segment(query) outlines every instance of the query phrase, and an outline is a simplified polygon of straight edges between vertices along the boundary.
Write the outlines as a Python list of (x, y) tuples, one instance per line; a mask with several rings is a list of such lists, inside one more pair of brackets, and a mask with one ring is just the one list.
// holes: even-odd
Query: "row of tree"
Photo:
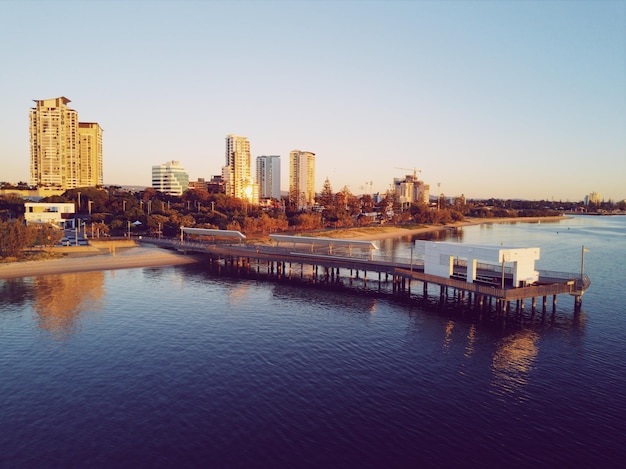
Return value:
[(6, 221), (0, 221), (0, 256), (6, 258), (17, 258), (21, 257), (25, 248), (33, 246), (53, 246), (61, 242), (63, 236), (63, 232), (57, 228), (50, 225), (27, 225), (20, 219), (14, 219)]
[[(322, 190), (316, 198), (316, 205), (309, 211), (298, 210), (296, 203), (285, 200), (272, 204), (272, 208), (264, 208), (224, 194), (188, 189), (181, 197), (167, 195), (150, 188), (135, 193), (115, 186), (104, 188), (87, 187), (68, 190), (62, 195), (46, 198), (43, 202), (73, 202), (77, 209), (77, 216), (81, 218), (91, 236), (123, 236), (132, 233), (173, 237), (178, 235), (181, 227), (191, 227), (238, 230), (250, 236), (286, 231), (306, 231), (378, 224), (444, 224), (463, 220), (465, 216), (486, 217), (548, 216), (560, 213), (551, 202), (505, 201), (494, 199), (487, 201), (466, 201), (461, 197), (451, 202), (441, 197), (436, 207), (422, 203), (402, 204), (392, 190), (376, 200), (370, 195), (356, 196), (346, 187), (334, 193), (327, 178)], [(43, 227), (26, 227), (23, 222), (24, 200), (18, 196), (0, 196), (0, 255), (14, 257), (25, 247), (35, 244), (49, 245), (58, 243), (59, 232)]]

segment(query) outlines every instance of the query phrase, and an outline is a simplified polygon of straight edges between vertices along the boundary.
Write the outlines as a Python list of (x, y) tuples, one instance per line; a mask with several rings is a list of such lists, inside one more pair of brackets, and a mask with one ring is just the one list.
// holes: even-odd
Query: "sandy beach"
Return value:
[(190, 255), (184, 255), (173, 251), (150, 246), (137, 246), (113, 253), (106, 252), (102, 254), (80, 257), (67, 257), (55, 259), (6, 263), (0, 264), (0, 279), (36, 276), (55, 274), (108, 270), (164, 266), (187, 264), (197, 262), (197, 258)]
[[(35, 276), (67, 273), (163, 266), (177, 265), (194, 263), (198, 261), (198, 257), (147, 245), (143, 245), (110, 251), (93, 248), (89, 254), (78, 257), (72, 255), (72, 247), (65, 252), (70, 256), (61, 258), (44, 260), (4, 263), (0, 263), (0, 279), (4, 279)], [(351, 228), (323, 233), (326, 237), (348, 238), (366, 240), (381, 240), (397, 237), (410, 236), (421, 233), (449, 229), (454, 229), (466, 226), (491, 223), (522, 223), (553, 222), (565, 219), (565, 217), (542, 217), (534, 218), (468, 219), (464, 221), (445, 225), (435, 225), (409, 229), (397, 226), (391, 226), (368, 228)], [(81, 253), (77, 249), (76, 254)]]

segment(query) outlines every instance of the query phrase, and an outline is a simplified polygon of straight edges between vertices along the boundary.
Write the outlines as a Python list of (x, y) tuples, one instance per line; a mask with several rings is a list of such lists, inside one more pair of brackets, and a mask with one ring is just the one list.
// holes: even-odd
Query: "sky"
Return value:
[(281, 190), (288, 190), (289, 152), (295, 149), (316, 153), (316, 191), (320, 191), (327, 177), (334, 192), (347, 186), (352, 193), (385, 192), (395, 179), (417, 171), (435, 195), (579, 201), (594, 190), (606, 200), (626, 199), (626, 0), (562, 1), (154, 1), (4, 1), (0, 1), (0, 94), (0, 182), (29, 181), (29, 112), (34, 100), (66, 96), (82, 121), (100, 123), (103, 133), (105, 185), (151, 185), (151, 166), (177, 159), (193, 180), (218, 175), (225, 162), (225, 136), (231, 134), (246, 136), (250, 140), (253, 166), (258, 155), (281, 155)]

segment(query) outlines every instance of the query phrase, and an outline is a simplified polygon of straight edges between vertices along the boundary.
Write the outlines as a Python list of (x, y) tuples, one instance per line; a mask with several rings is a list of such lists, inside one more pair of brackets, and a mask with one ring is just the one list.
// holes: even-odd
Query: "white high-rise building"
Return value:
[(254, 184), (251, 175), (251, 162), (250, 143), (246, 137), (231, 135), (226, 136), (226, 164), (222, 169), (222, 174), (225, 184), (226, 195), (243, 199), (253, 203), (258, 203), (258, 186)]
[(268, 156), (258, 156), (256, 162), (257, 183), (259, 186), (259, 196), (263, 199), (272, 199), (281, 200), (280, 183), (281, 176), (280, 169), (280, 156), (274, 155), (270, 155)]
[(289, 195), (290, 201), (295, 202), (299, 210), (313, 206), (315, 199), (315, 154), (311, 152), (296, 150), (290, 151), (290, 176)]
[(152, 187), (158, 191), (170, 195), (181, 196), (189, 187), (189, 178), (188, 174), (180, 164), (178, 161), (173, 160), (164, 164), (152, 166)]

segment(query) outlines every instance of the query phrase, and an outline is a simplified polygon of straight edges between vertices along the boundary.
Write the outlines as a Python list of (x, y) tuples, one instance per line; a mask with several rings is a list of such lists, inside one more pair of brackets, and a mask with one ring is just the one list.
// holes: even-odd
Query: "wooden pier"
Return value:
[(524, 311), (526, 300), (530, 300), (530, 307), (533, 313), (540, 308), (544, 314), (550, 301), (554, 312), (558, 295), (565, 294), (575, 297), (574, 308), (576, 312), (580, 311), (583, 295), (591, 282), (586, 275), (539, 271), (539, 280), (530, 285), (513, 287), (510, 274), (503, 275), (496, 284), (494, 272), (480, 272), (478, 281), (469, 284), (463, 277), (463, 268), (455, 268), (453, 275), (448, 278), (424, 273), (424, 263), (372, 259), (371, 252), (354, 254), (352, 246), (347, 256), (342, 250), (324, 248), (322, 252), (300, 247), (283, 247), (260, 244), (222, 244), (214, 242), (185, 241), (145, 238), (140, 241), (184, 252), (205, 252), (216, 265), (237, 269), (243, 272), (259, 271), (281, 279), (293, 279), (307, 280), (312, 283), (339, 283), (352, 285), (359, 280), (364, 287), (369, 282), (378, 282), (379, 290), (383, 283), (390, 286), (392, 293), (410, 293), (415, 284), (421, 285), (424, 298), (438, 295), (440, 304), (446, 304), (451, 299), (468, 307), (481, 310), (488, 308), (504, 314), (511, 310), (514, 303), (516, 311)]

